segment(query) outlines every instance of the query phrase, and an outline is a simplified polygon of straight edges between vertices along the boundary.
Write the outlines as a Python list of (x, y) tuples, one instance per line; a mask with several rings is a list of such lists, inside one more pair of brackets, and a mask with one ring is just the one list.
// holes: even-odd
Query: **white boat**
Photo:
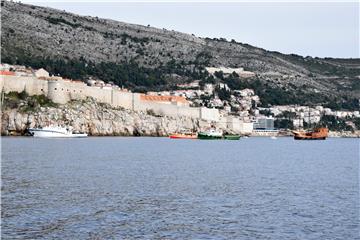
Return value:
[(85, 133), (77, 133), (73, 132), (71, 127), (47, 126), (49, 127), (33, 128), (29, 128), (28, 130), (30, 134), (34, 137), (53, 138), (81, 138), (89, 136)]

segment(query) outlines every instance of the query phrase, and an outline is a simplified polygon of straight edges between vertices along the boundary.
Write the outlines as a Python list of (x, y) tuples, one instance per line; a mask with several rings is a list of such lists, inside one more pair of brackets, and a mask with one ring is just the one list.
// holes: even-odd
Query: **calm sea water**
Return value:
[(281, 138), (274, 140), (267, 138), (250, 138), (237, 141), (217, 141), (173, 140), (165, 138), (148, 138), (102, 137), (104, 138), (67, 139), (2, 138), (2, 239), (277, 239), (359, 239), (359, 139), (331, 139), (324, 141), (295, 141), (291, 138)]

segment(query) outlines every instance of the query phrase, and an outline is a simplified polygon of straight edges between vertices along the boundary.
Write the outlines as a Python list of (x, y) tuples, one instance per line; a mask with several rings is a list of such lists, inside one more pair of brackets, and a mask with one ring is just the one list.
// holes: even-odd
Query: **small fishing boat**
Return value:
[(225, 134), (224, 137), (225, 140), (239, 140), (240, 139), (240, 135), (232, 134)]
[(174, 139), (197, 139), (197, 134), (193, 133), (173, 133), (175, 134), (171, 134), (169, 137), (169, 138)]
[(210, 129), (206, 131), (200, 132), (198, 134), (198, 139), (205, 139), (203, 140), (208, 139), (208, 140), (215, 139), (222, 139), (223, 135), (222, 132), (217, 130), (213, 128)]
[(83, 138), (89, 136), (85, 133), (81, 133), (72, 131), (72, 128), (70, 127), (50, 126), (46, 126), (48, 127), (30, 128), (28, 130), (29, 134), (34, 137), (51, 138)]
[(297, 140), (325, 140), (328, 136), (328, 129), (326, 128), (318, 128), (311, 131), (292, 131), (292, 132), (294, 135), (294, 139)]

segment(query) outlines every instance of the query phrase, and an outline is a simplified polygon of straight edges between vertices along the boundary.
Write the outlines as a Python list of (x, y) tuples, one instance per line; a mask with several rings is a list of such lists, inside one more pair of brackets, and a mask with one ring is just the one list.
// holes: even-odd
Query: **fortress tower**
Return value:
[(52, 100), (54, 103), (63, 104), (67, 103), (70, 99), (70, 97), (68, 93), (66, 91), (62, 82), (63, 81), (53, 80), (49, 80), (48, 83), (48, 98)]

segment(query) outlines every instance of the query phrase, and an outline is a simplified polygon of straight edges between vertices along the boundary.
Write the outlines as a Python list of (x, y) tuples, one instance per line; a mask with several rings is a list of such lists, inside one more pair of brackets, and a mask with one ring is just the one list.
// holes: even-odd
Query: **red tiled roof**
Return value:
[(8, 71), (0, 70), (0, 75), (6, 75), (13, 76), (16, 74), (14, 72)]
[(147, 95), (143, 94), (141, 95), (140, 96), (140, 100), (145, 101), (149, 101), (166, 102), (172, 102), (174, 101), (184, 103), (188, 103), (188, 102), (184, 97), (176, 96), (159, 96)]

